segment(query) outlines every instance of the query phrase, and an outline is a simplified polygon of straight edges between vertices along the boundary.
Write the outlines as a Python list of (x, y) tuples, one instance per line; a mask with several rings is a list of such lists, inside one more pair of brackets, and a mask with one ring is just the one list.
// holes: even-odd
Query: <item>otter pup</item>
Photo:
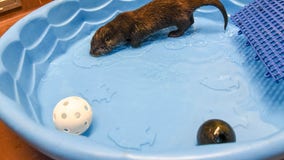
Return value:
[(92, 39), (90, 53), (94, 56), (98, 56), (103, 55), (111, 51), (116, 46), (126, 42), (130, 43), (132, 47), (139, 47), (141, 41), (151, 34), (161, 29), (172, 26), (176, 26), (177, 30), (172, 31), (167, 35), (170, 37), (177, 37), (182, 36), (187, 29), (194, 23), (193, 12), (198, 8), (202, 6), (208, 5), (212, 5), (218, 8), (221, 12), (223, 16), (224, 20), (224, 30), (226, 28), (228, 21), (227, 13), (222, 3), (218, 0), (154, 0), (149, 3), (136, 10), (121, 13), (114, 19), (102, 27), (97, 30)]

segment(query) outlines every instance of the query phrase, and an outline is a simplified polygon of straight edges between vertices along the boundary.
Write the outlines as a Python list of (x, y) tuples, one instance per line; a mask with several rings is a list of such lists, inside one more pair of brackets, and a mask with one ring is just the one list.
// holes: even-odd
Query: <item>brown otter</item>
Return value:
[(161, 29), (172, 26), (176, 26), (177, 30), (172, 31), (167, 35), (170, 37), (178, 37), (184, 34), (185, 31), (194, 23), (193, 12), (198, 8), (202, 6), (208, 5), (212, 5), (218, 8), (221, 12), (223, 16), (224, 20), (224, 30), (226, 28), (228, 21), (227, 13), (222, 3), (218, 0), (154, 0), (149, 3), (136, 10), (127, 12), (121, 13), (114, 19), (102, 27), (97, 30), (92, 39), (90, 53), (94, 56), (98, 56), (103, 55), (109, 52), (118, 45), (126, 42), (130, 43), (132, 47), (138, 47), (143, 39), (144, 39), (151, 34)]

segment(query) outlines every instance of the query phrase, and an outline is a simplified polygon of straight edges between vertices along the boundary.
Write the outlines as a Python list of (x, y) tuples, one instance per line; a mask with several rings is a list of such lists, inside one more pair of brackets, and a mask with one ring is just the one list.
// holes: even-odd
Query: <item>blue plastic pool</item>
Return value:
[[(280, 155), (284, 153), (284, 82), (277, 83), (263, 76), (266, 72), (265, 66), (260, 62), (254, 60), (255, 53), (251, 47), (245, 45), (247, 40), (243, 35), (238, 35), (239, 29), (230, 22), (226, 31), (223, 30), (223, 19), (221, 14), (215, 7), (203, 7), (195, 12), (195, 24), (188, 30), (184, 36), (177, 38), (166, 38), (170, 28), (165, 29), (153, 35), (143, 42), (142, 47), (133, 49), (129, 46), (122, 46), (110, 55), (97, 58), (89, 56), (90, 40), (94, 32), (101, 26), (112, 19), (121, 11), (131, 10), (146, 4), (150, 0), (71, 0), (67, 1), (57, 0), (32, 13), (20, 21), (0, 38), (0, 118), (21, 136), (39, 150), (55, 159), (100, 159), (104, 160), (127, 159), (152, 160), (156, 159), (167, 160), (211, 159), (263, 159)], [(93, 111), (93, 122), (90, 129), (81, 136), (70, 135), (56, 130), (52, 121), (52, 111), (58, 101), (69, 96), (80, 96), (84, 98), (91, 104)], [(237, 143), (197, 146), (196, 134), (200, 125), (207, 120), (215, 118), (221, 119), (229, 123), (235, 131)], [(247, 0), (222, 0), (230, 16), (252, 1)]]

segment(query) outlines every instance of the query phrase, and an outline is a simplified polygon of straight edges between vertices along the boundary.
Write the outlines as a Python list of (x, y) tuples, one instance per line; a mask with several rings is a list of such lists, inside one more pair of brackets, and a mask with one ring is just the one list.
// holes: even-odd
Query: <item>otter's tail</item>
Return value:
[(228, 16), (225, 8), (223, 4), (218, 0), (202, 0), (203, 2), (202, 6), (205, 5), (212, 5), (218, 8), (221, 12), (223, 16), (224, 20), (224, 27), (225, 31), (228, 23)]

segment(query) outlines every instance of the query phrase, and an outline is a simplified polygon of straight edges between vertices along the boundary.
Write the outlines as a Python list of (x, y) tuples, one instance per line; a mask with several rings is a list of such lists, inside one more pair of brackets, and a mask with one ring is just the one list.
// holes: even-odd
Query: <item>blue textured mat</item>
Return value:
[(249, 42), (255, 50), (258, 56), (263, 62), (266, 66), (268, 70), (268, 75), (273, 77), (277, 81), (284, 78), (284, 0), (256, 0), (245, 7), (239, 12), (232, 17), (232, 19), (236, 25), (240, 28), (242, 33), (247, 37)]

